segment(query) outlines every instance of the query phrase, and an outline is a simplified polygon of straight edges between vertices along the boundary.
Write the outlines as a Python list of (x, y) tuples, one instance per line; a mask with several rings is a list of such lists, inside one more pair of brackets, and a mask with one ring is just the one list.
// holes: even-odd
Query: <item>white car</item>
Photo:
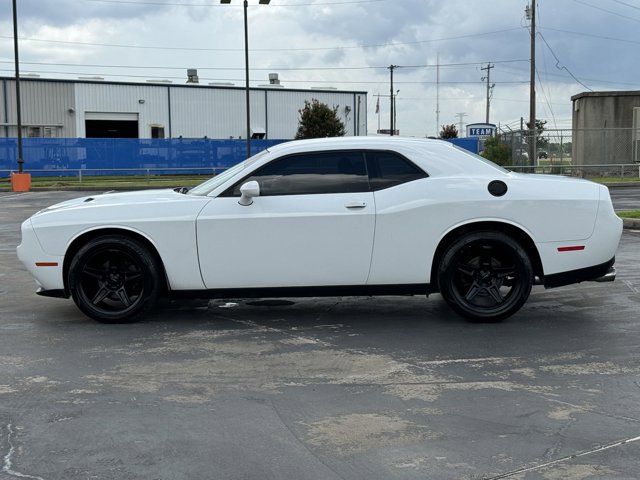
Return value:
[(148, 310), (160, 295), (182, 295), (211, 298), (429, 294), (438, 291), (456, 312), (474, 321), (496, 321), (514, 314), (526, 301), (535, 282), (550, 288), (588, 280), (614, 280), (614, 256), (621, 236), (622, 222), (614, 212), (607, 187), (587, 181), (554, 176), (511, 173), (490, 162), (443, 141), (394, 138), (356, 137), (289, 142), (262, 152), (194, 188), (105, 194), (65, 201), (37, 213), (23, 223), (18, 256), (37, 280), (40, 295), (71, 298), (86, 315), (103, 322), (132, 321)]

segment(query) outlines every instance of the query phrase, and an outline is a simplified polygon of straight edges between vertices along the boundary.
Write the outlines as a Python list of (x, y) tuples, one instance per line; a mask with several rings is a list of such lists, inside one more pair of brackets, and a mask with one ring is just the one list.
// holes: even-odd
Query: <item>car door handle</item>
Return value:
[(345, 204), (345, 206), (348, 209), (361, 209), (366, 207), (366, 202), (352, 202)]

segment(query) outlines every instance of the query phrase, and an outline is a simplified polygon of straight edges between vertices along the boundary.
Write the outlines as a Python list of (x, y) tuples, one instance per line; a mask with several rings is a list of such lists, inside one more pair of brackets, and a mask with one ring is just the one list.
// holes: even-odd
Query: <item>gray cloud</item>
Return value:
[[(507, 29), (513, 30), (492, 34), (440, 41), (359, 49), (332, 49), (313, 51), (252, 52), (251, 65), (269, 67), (405, 65), (435, 63), (438, 52), (442, 63), (527, 59), (529, 55), (528, 31), (523, 26), (525, 1), (503, 0), (396, 0), (335, 6), (277, 7), (277, 3), (291, 3), (295, 0), (273, 0), (270, 7), (254, 7), (251, 11), (251, 45), (255, 48), (308, 48), (414, 42)], [(106, 28), (92, 33), (91, 42), (226, 48), (242, 48), (242, 16), (239, 8), (112, 4), (79, 0), (20, 0), (19, 5), (23, 36), (46, 27), (79, 31), (91, 21)], [(539, 20), (541, 31), (562, 63), (592, 88), (623, 89), (637, 88), (640, 66), (636, 60), (638, 45), (555, 31), (550, 29), (580, 31), (588, 34), (637, 40), (638, 22), (605, 13), (570, 0), (557, 0), (553, 2), (539, 2)], [(69, 58), (88, 63), (177, 66), (242, 66), (242, 52), (217, 52), (125, 49), (94, 47), (41, 45), (25, 42), (23, 60), (52, 61)], [(409, 84), (401, 82), (431, 82), (436, 78), (433, 68), (398, 71), (397, 79), (404, 107), (399, 121), (404, 133), (417, 135), (434, 128), (435, 88), (432, 84)], [(287, 86), (306, 87), (325, 81), (337, 87), (368, 90), (372, 93), (388, 91), (388, 71), (378, 70), (279, 72)], [(571, 115), (569, 96), (585, 89), (571, 79), (566, 71), (559, 70), (547, 46), (540, 40), (538, 44), (538, 70), (543, 83), (539, 91), (549, 92), (556, 117), (566, 119)], [(442, 86), (441, 123), (454, 121), (454, 112), (467, 111), (472, 116), (481, 116), (484, 105), (484, 86), (480, 84), (446, 84)], [(494, 95), (495, 121), (511, 121), (527, 114), (526, 85), (497, 83)], [(528, 80), (528, 63), (496, 64), (491, 77), (497, 82)], [(476, 65), (456, 68), (442, 68), (442, 81), (478, 82), (482, 74)], [(157, 78), (183, 75), (182, 70), (146, 71), (85, 67), (83, 71), (146, 75)], [(234, 79), (243, 76), (241, 71), (225, 72), (201, 71), (201, 77)], [(607, 8), (640, 20), (639, 12), (607, 0)], [(10, 1), (0, 3), (0, 24), (10, 26)], [(10, 43), (0, 43), (0, 54), (11, 56)], [(266, 71), (255, 71), (252, 78), (266, 78)], [(370, 124), (376, 124), (371, 101)], [(540, 104), (542, 114), (548, 106)], [(315, 0), (324, 4), (331, 0)]]

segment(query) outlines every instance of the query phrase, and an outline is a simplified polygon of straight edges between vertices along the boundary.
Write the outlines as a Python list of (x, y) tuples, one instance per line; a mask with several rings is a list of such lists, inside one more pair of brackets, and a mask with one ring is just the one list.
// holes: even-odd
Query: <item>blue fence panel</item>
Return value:
[[(139, 174), (149, 169), (161, 174), (162, 169), (185, 169), (181, 173), (197, 172), (197, 169), (225, 169), (238, 163), (246, 158), (246, 140), (184, 139), (144, 139), (26, 138), (23, 143), (25, 171), (40, 170), (48, 170), (48, 172), (32, 171), (33, 175), (57, 175), (56, 171), (71, 170), (88, 170), (82, 175), (119, 174)], [(17, 170), (17, 138), (0, 138), (0, 170)], [(252, 155), (287, 140), (252, 140), (251, 146)], [(0, 174), (6, 177), (7, 171)]]
[(461, 148), (463, 148), (475, 154), (479, 154), (480, 150), (480, 142), (478, 138), (455, 138), (446, 140)]

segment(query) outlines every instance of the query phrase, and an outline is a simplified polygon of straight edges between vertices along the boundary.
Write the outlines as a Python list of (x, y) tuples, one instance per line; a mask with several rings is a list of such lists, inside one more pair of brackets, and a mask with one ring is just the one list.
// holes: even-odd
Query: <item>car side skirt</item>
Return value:
[(554, 288), (587, 281), (613, 281), (615, 278), (615, 270), (612, 268), (615, 262), (615, 257), (610, 260), (601, 264), (580, 269), (545, 276), (543, 283), (546, 289)]
[(335, 286), (291, 287), (246, 288), (176, 291), (169, 292), (169, 296), (175, 298), (209, 298), (216, 299), (239, 298), (272, 298), (295, 297), (326, 297), (349, 296), (394, 296), (417, 295), (426, 295), (437, 292), (437, 288), (429, 284), (404, 284), (400, 285), (369, 285)]

